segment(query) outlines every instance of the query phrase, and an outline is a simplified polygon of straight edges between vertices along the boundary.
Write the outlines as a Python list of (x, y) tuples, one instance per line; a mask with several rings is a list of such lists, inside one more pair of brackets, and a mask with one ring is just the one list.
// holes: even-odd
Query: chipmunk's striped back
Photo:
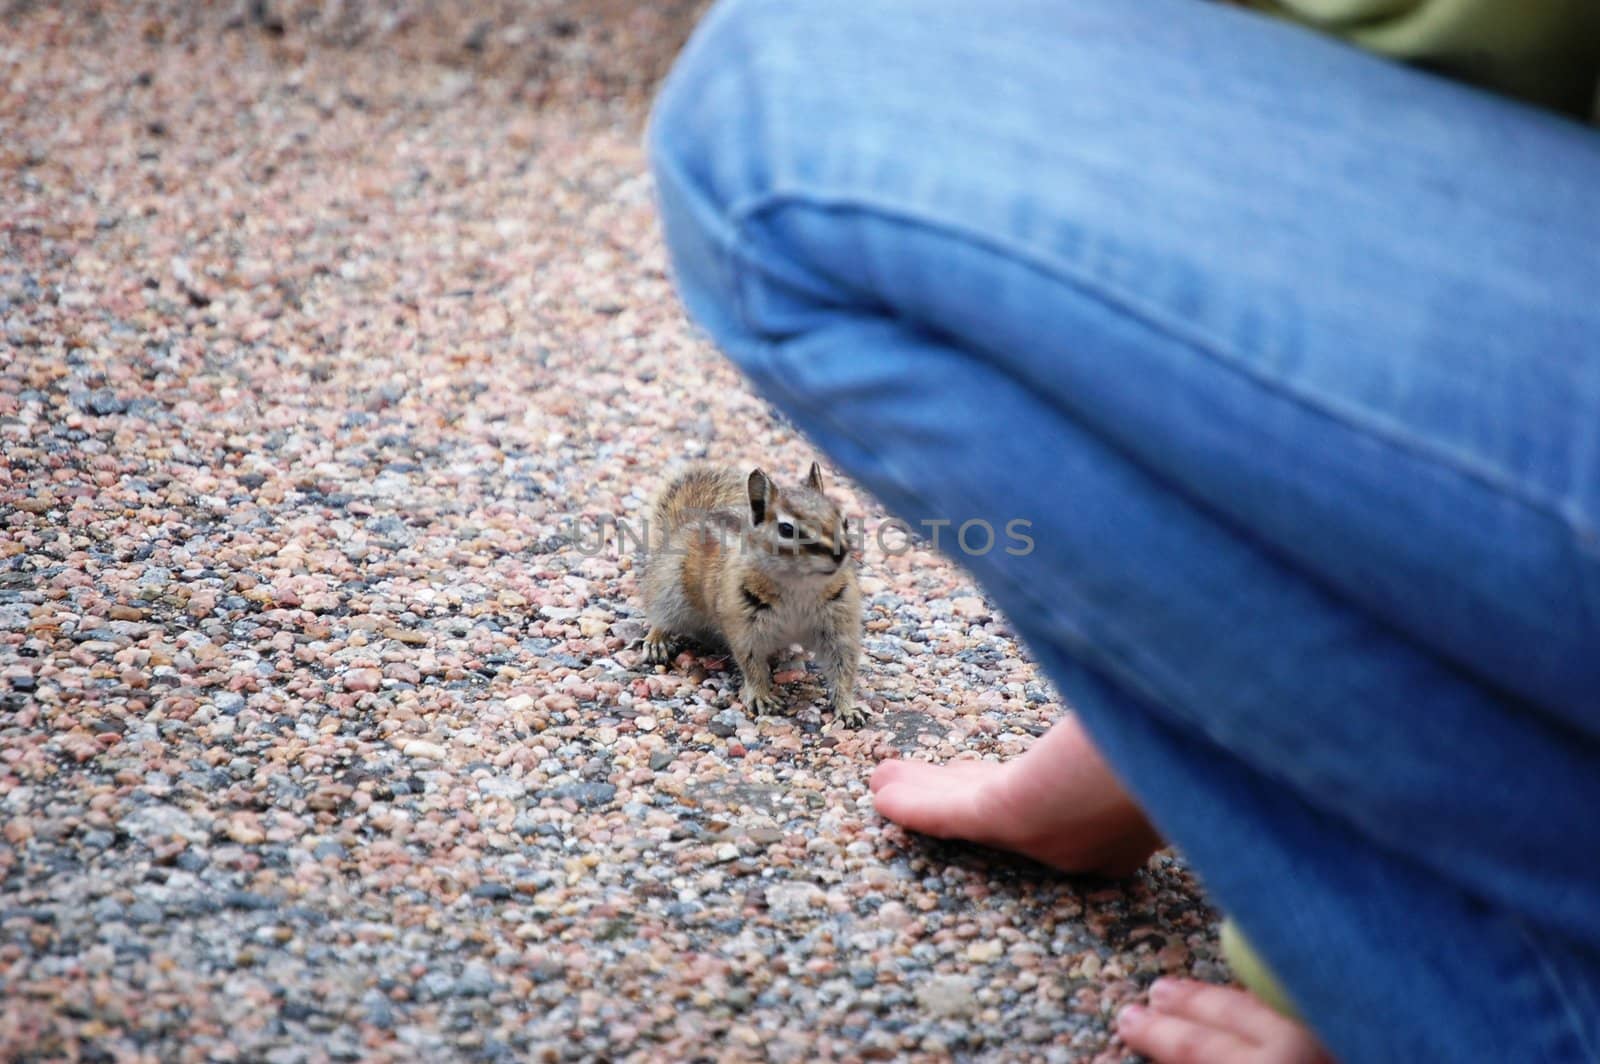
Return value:
[(703, 463), (690, 466), (679, 473), (665, 486), (657, 497), (652, 514), (653, 534), (665, 542), (672, 532), (688, 524), (719, 520), (716, 515), (727, 514), (736, 528), (743, 522), (742, 514), (746, 501), (745, 479), (737, 470)]

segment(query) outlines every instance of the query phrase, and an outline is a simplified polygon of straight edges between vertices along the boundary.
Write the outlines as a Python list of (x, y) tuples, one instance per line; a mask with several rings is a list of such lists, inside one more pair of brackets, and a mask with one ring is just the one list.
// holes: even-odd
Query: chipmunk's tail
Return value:
[(652, 510), (652, 523), (664, 534), (691, 522), (739, 520), (746, 501), (745, 480), (736, 470), (705, 464), (696, 464), (686, 468), (673, 477), (657, 497)]

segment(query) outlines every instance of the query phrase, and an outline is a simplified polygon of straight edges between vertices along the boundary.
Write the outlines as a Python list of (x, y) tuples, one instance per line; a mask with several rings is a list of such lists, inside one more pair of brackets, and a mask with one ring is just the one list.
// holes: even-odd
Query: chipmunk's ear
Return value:
[(753, 524), (760, 525), (766, 520), (776, 497), (776, 490), (767, 475), (758, 467), (750, 473), (747, 483), (747, 488)]
[(812, 462), (807, 479), (807, 485), (817, 492), (822, 492), (824, 488), (821, 469), (818, 463)]

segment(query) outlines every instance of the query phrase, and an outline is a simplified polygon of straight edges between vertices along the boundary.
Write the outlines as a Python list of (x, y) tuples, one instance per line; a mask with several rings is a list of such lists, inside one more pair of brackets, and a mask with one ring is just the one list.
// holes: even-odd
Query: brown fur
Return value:
[(698, 518), (740, 508), (745, 500), (744, 480), (732, 471), (706, 465), (696, 465), (688, 468), (673, 478), (657, 497), (652, 508), (652, 520), (663, 535)]
[(652, 506), (651, 542), (656, 546), (646, 562), (643, 582), (652, 628), (645, 641), (646, 661), (663, 665), (670, 657), (670, 641), (677, 635), (728, 646), (744, 673), (744, 700), (757, 714), (777, 708), (770, 672), (770, 656), (796, 641), (814, 650), (831, 686), (837, 714), (850, 725), (865, 718), (854, 702), (854, 686), (860, 650), (861, 609), (855, 559), (846, 550), (844, 523), (836, 506), (824, 494), (820, 470), (814, 464), (806, 483), (781, 491), (759, 469), (746, 476), (736, 470), (697, 464), (670, 479)]

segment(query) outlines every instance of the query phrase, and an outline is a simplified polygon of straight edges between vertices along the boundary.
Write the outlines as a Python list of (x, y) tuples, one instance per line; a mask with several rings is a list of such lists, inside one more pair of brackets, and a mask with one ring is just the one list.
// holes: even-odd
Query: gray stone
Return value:
[(749, 720), (736, 710), (730, 708), (721, 711), (713, 716), (707, 727), (711, 734), (724, 738), (733, 736), (741, 728), (749, 726)]
[(163, 914), (159, 907), (148, 902), (137, 902), (127, 908), (127, 920), (134, 925), (146, 925), (159, 923), (162, 919)]
[(972, 978), (967, 976), (951, 975), (935, 975), (916, 988), (916, 998), (920, 1007), (935, 1017), (952, 1019), (969, 1017), (977, 1011), (978, 1005)]
[(437, 1000), (452, 996), (455, 991), (456, 981), (449, 973), (436, 970), (428, 972), (418, 981), (417, 990), (422, 1000)]
[(799, 881), (786, 881), (768, 886), (765, 892), (765, 898), (769, 911), (776, 917), (783, 920), (790, 920), (814, 915), (825, 906), (826, 896), (821, 888), (814, 883)]
[(236, 715), (245, 707), (246, 701), (244, 697), (236, 692), (221, 692), (213, 696), (212, 703), (219, 712), (229, 715)]
[(594, 807), (604, 805), (613, 799), (617, 791), (617, 786), (604, 782), (586, 781), (564, 785), (553, 789), (549, 793), (552, 797), (563, 800), (569, 798), (586, 807)]
[(493, 992), (497, 984), (492, 970), (485, 964), (475, 961), (467, 964), (455, 985), (455, 993), (460, 996), (485, 996)]

